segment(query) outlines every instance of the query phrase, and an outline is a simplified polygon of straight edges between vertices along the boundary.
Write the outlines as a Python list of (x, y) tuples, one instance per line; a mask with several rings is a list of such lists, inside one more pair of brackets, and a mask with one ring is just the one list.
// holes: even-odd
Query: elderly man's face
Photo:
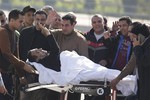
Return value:
[(60, 29), (61, 27), (61, 16), (57, 15), (54, 17), (52, 24), (51, 22), (51, 28), (56, 29)]
[(93, 17), (91, 21), (92, 21), (92, 26), (96, 34), (100, 34), (103, 30), (104, 32), (104, 22), (103, 18), (97, 17), (98, 16), (94, 17)]
[(32, 49), (31, 52), (31, 56), (33, 56), (38, 57), (35, 59), (39, 59), (37, 60), (42, 59), (49, 55), (49, 54), (46, 50), (40, 49), (42, 48), (39, 49), (35, 48), (37, 49)]

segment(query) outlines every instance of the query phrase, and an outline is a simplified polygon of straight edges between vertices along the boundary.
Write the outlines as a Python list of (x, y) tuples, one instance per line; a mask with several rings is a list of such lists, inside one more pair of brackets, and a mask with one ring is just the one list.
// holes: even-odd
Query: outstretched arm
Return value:
[(128, 75), (131, 74), (136, 66), (136, 59), (134, 53), (133, 53), (129, 61), (122, 71), (121, 72), (116, 78), (111, 81), (111, 85), (113, 88), (116, 87), (116, 86), (119, 82), (121, 80)]

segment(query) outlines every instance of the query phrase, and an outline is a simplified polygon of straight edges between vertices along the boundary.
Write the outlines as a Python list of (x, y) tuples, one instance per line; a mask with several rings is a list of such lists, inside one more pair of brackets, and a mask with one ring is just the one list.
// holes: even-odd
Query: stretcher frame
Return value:
[[(44, 84), (36, 83), (31, 83), (33, 84), (28, 84), (26, 88), (25, 87), (25, 92), (28, 92), (33, 91), (39, 89), (43, 89), (43, 88), (47, 89), (57, 92), (61, 93), (60, 94), (60, 99), (58, 100), (67, 100), (67, 96), (70, 89), (73, 88), (73, 85), (64, 86), (60, 86), (56, 84), (46, 84), (48, 85)], [(116, 90), (117, 89), (111, 89), (110, 91), (112, 92), (107, 96), (105, 96), (105, 100), (116, 100), (116, 95), (117, 97)]]

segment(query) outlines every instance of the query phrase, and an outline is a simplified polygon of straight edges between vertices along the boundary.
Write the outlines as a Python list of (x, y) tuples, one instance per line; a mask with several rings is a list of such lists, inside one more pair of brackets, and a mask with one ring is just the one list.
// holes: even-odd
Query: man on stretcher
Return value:
[[(46, 51), (41, 49), (34, 49), (29, 51), (29, 63), (35, 67), (39, 73), (39, 83), (44, 84), (50, 84), (52, 83), (57, 84), (63, 86), (70, 84), (75, 85), (80, 84), (81, 81), (85, 81), (85, 82), (90, 80), (99, 81), (103, 81), (105, 80), (110, 81), (116, 77), (120, 72), (121, 71), (110, 69), (109, 69), (100, 65), (96, 64), (87, 58), (83, 56), (79, 56), (76, 52), (65, 51), (61, 52), (60, 57), (61, 66), (61, 70), (62, 71), (58, 72), (52, 69), (46, 68), (41, 62), (42, 59), (51, 55), (51, 53), (49, 54), (50, 53)], [(131, 76), (131, 75), (126, 77), (117, 85), (117, 89), (121, 91), (125, 96), (135, 93), (136, 85), (136, 80), (135, 76)], [(51, 61), (50, 59), (49, 61)], [(54, 65), (53, 67), (55, 67)]]

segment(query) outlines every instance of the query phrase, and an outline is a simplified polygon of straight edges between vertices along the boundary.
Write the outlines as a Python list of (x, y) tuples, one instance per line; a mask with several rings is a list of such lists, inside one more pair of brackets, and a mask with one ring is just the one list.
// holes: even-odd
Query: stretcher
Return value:
[(39, 89), (45, 88), (46, 89), (52, 90), (56, 92), (59, 92), (60, 94), (60, 100), (67, 100), (67, 93), (69, 92), (74, 93), (74, 92), (78, 93), (82, 93), (86, 95), (95, 96), (99, 96), (97, 95), (104, 96), (105, 96), (105, 100), (116, 100), (116, 90), (112, 90), (110, 87), (110, 86), (109, 82), (105, 81), (99, 81), (101, 82), (95, 81), (90, 81), (86, 82), (80, 82), (80, 84), (76, 85), (60, 86), (56, 84), (48, 84), (48, 85), (37, 83), (28, 84), (25, 88), (25, 92), (28, 92), (33, 91)]
[[(61, 67), (61, 71), (59, 72), (55, 71), (51, 69), (46, 68), (41, 64), (34, 62), (30, 62), (30, 64), (34, 66), (40, 74), (38, 79), (39, 83), (44, 84), (53, 84), (51, 83), (57, 84), (61, 86), (65, 86), (68, 84), (73, 84), (73, 87), (77, 86), (77, 84), (82, 85), (82, 83), (80, 84), (81, 81), (85, 81), (86, 82), (90, 80), (105, 81), (105, 79), (110, 82), (120, 74), (120, 71), (118, 70), (113, 69), (109, 69), (105, 67), (100, 65), (93, 62), (89, 59), (83, 56), (79, 56), (77, 53), (66, 51), (65, 51), (60, 54)], [(116, 87), (123, 95), (127, 96), (133, 93), (136, 93), (135, 89), (136, 87), (136, 76), (132, 75), (128, 75), (128, 76), (124, 78), (118, 83)], [(87, 84), (92, 86), (95, 84)], [(81, 88), (75, 88), (79, 90)], [(84, 87), (84, 88), (81, 89), (88, 89)], [(100, 88), (99, 91), (102, 91)], [(72, 87), (71, 89), (73, 90)], [(82, 92), (81, 90), (80, 92)]]

